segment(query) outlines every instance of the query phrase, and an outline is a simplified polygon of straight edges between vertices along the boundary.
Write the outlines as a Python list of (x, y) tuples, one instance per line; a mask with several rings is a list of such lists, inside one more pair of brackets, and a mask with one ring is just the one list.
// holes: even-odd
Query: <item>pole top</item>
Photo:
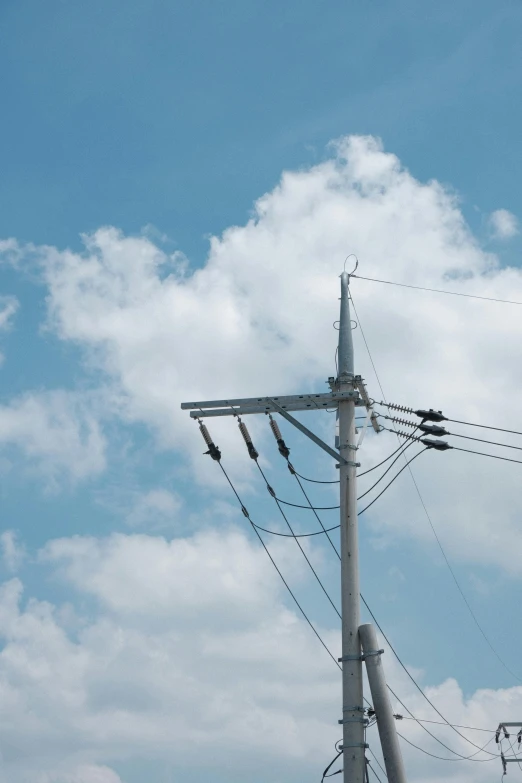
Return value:
[(354, 367), (353, 346), (349, 302), (349, 285), (350, 275), (345, 270), (340, 274), (341, 280), (341, 299), (339, 329), (338, 358), (338, 363), (339, 381), (349, 382), (354, 378)]

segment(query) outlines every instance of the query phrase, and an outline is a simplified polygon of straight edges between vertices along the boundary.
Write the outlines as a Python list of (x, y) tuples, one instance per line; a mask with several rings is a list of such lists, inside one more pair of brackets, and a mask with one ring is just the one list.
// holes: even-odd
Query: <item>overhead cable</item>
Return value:
[[(407, 743), (411, 746), (415, 748), (425, 754), (433, 758), (444, 761), (455, 762), (461, 761), (472, 760), (478, 762), (487, 762), (492, 761), (500, 757), (499, 755), (492, 756), (491, 758), (485, 759), (472, 759), (471, 757), (453, 758), (440, 757), (430, 752), (415, 744), (405, 737), (399, 732), (397, 732), (398, 736)], [(487, 744), (489, 744), (490, 740)]]
[[(418, 485), (411, 467), (409, 467), (409, 472), (416, 491), (431, 529), (448, 569), (459, 592), (468, 610), (476, 625), (489, 647), (505, 669), (520, 682), (520, 678), (511, 671), (498, 653), (486, 634), (479, 622), (471, 606), (468, 601), (452, 567), (440, 540)], [(383, 387), (376, 369), (374, 361), (366, 339), (362, 325), (353, 300), (353, 296), (350, 297), (358, 320), (361, 333), (369, 358), (375, 373), (376, 379), (384, 401), (383, 405), (407, 412), (413, 412), (412, 408), (406, 408), (387, 403)], [(447, 722), (446, 718), (435, 708), (439, 715)], [(427, 700), (429, 701), (423, 691), (417, 686)], [(432, 420), (437, 418), (432, 416)]]
[(280, 504), (279, 500), (276, 496), (274, 491), (270, 485), (264, 472), (256, 459), (255, 461), (259, 471), (264, 480), (266, 485), (278, 508), (290, 532), (301, 552), (321, 589), (334, 610), (341, 620), (342, 616), (327, 590), (305, 551), (304, 550)]
[(321, 644), (339, 669), (342, 670), (336, 658), (330, 650), (313, 624), (308, 617), (283, 575), (265, 544), (256, 526), (251, 519), (249, 514), (220, 460), (217, 460), (219, 465), (240, 505), (242, 512), (252, 526), (260, 542), (286, 588), (302, 615)]
[(401, 287), (432, 292), (449, 295), (459, 296), (467, 298), (517, 305), (522, 305), (522, 302), (515, 301), (483, 296), (467, 294), (459, 292), (455, 292), (444, 290), (418, 286), (379, 279), (360, 276), (352, 273), (351, 277), (368, 281), (391, 285)]

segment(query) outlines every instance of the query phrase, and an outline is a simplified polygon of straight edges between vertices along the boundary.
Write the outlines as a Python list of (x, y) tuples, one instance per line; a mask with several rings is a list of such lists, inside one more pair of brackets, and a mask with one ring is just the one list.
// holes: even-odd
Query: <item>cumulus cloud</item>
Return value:
[[(48, 327), (61, 339), (78, 345), (121, 421), (147, 424), (162, 448), (175, 449), (191, 463), (193, 480), (207, 485), (217, 473), (202, 449), (196, 426), (178, 408), (182, 400), (323, 390), (326, 377), (334, 371), (339, 272), (349, 252), (359, 255), (361, 275), (482, 296), (522, 300), (522, 273), (481, 248), (464, 221), (457, 199), (437, 182), (420, 183), (373, 138), (342, 138), (328, 160), (307, 170), (285, 173), (277, 187), (257, 201), (250, 221), (211, 239), (208, 261), (201, 269), (191, 270), (182, 256), (165, 254), (149, 237), (128, 237), (111, 227), (84, 237), (84, 253), (7, 244), (6, 258), (39, 263), (47, 289)], [(49, 542), (39, 560), (91, 609), (68, 633), (58, 607), (34, 599), (24, 603), (20, 581), (6, 583), (0, 602), (0, 629), (6, 642), (0, 656), (0, 725), (5, 747), (22, 748), (5, 759), (9, 783), (34, 783), (34, 767), (21, 759), (48, 757), (50, 774), (65, 754), (69, 776), (87, 765), (116, 767), (112, 758), (162, 758), (176, 770), (193, 761), (194, 746), (201, 764), (227, 771), (231, 752), (240, 776), (260, 766), (270, 779), (301, 780), (338, 737), (338, 673), (299, 616), (285, 606), (266, 557), (235, 531), (201, 530), (189, 540), (117, 535), (102, 539), (80, 537)], [(401, 403), (441, 409), (451, 418), (499, 424), (505, 401), (516, 399), (522, 380), (522, 326), (517, 308), (376, 285), (359, 279), (351, 282), (358, 314), (387, 396)], [(493, 565), (517, 578), (522, 574), (520, 466), (454, 452), (425, 454), (416, 464), (415, 473), (440, 535), (452, 558)], [(70, 397), (18, 399), (0, 411), (0, 439), (36, 459), (82, 476), (104, 469), (103, 439), (97, 421)], [(405, 539), (427, 546), (434, 540), (405, 476), (364, 519), (378, 544), (392, 546)], [(465, 696), (455, 681), (430, 685), (429, 697), (457, 723), (489, 727), (492, 715), (515, 719), (522, 713), (522, 689), (484, 690)], [(211, 422), (211, 429), (234, 473), (246, 472), (243, 447), (232, 420)], [(447, 770), (406, 748), (412, 781), (469, 781), (466, 769)], [(390, 680), (419, 717), (434, 718), (393, 662), (386, 661)], [(366, 438), (359, 460), (370, 467), (397, 446), (391, 434)], [(359, 329), (355, 331), (357, 371), (367, 378), (371, 396), (380, 397)], [(276, 552), (298, 585), (305, 578), (284, 544)], [(437, 727), (441, 738), (465, 756), (474, 750), (448, 729)], [(402, 730), (412, 741), (434, 750), (417, 725), (405, 721)], [(334, 652), (340, 647), (337, 629), (322, 621), (320, 631)], [(490, 763), (473, 767), (473, 781), (490, 780)], [(509, 428), (522, 430), (522, 410), (509, 410)], [(251, 425), (264, 456), (263, 421)], [(28, 413), (37, 421), (36, 432), (25, 423)], [(451, 432), (470, 432), (451, 422)]]
[(17, 536), (13, 530), (5, 530), (0, 536), (0, 546), (3, 563), (7, 570), (13, 572), (17, 571), (25, 556), (25, 549), (23, 545), (19, 543)]
[(36, 467), (52, 484), (65, 475), (73, 479), (81, 479), (100, 472), (105, 468), (105, 440), (97, 420), (82, 395), (56, 390), (47, 392), (29, 393), (13, 399), (7, 404), (0, 406), (0, 446), (9, 454), (9, 449), (22, 453), (30, 465)]
[(19, 303), (16, 297), (12, 296), (0, 296), (0, 330), (8, 330), (12, 325), (12, 319), (19, 307)]
[[(67, 586), (97, 603), (73, 634), (64, 627), (58, 606), (23, 596), (23, 585), (16, 578), (4, 584), (0, 592), (0, 635), (4, 641), (0, 656), (0, 740), (4, 755), (1, 769), (9, 783), (116, 783), (119, 779), (112, 761), (160, 761), (178, 780), (197, 767), (214, 769), (214, 775), (227, 774), (233, 754), (235, 774), (256, 779), (252, 770), (263, 769), (263, 779), (301, 780), (315, 770), (319, 775), (338, 736), (339, 671), (320, 646), (303, 619), (283, 603), (282, 586), (262, 550), (235, 530), (228, 530), (220, 539), (211, 532), (169, 542), (143, 535), (115, 536), (100, 540), (82, 537), (49, 542), (41, 558)], [(458, 724), (495, 729), (495, 716), (516, 720), (522, 709), (522, 688), (483, 690), (465, 696), (454, 679), (431, 685), (418, 671), (432, 701)], [(469, 781), (469, 773), (457, 765), (447, 768), (404, 745), (411, 781)], [(386, 656), (387, 675), (396, 691), (418, 718), (438, 719), (391, 658)], [(414, 743), (440, 755), (447, 753), (414, 722), (403, 720), (399, 730)], [(431, 731), (456, 752), (469, 756), (475, 749), (447, 727), (429, 725)], [(318, 622), (318, 628), (335, 656), (341, 642), (337, 627)], [(472, 780), (487, 782), (491, 777), (491, 764), (476, 764)], [(480, 732), (462, 732), (480, 746), (490, 738)], [(295, 571), (285, 567), (295, 585)], [(393, 704), (403, 715), (404, 707)]]
[(518, 221), (515, 215), (506, 209), (500, 209), (491, 213), (489, 220), (491, 230), (494, 237), (501, 240), (510, 239), (519, 233), (518, 225)]
[[(278, 186), (257, 201), (251, 220), (211, 239), (208, 261), (202, 269), (188, 270), (184, 257), (167, 254), (146, 237), (128, 237), (110, 227), (84, 237), (85, 253), (29, 247), (27, 256), (38, 259), (48, 290), (48, 326), (62, 339), (82, 348), (90, 366), (103, 373), (114, 407), (124, 421), (142, 421), (156, 433), (159, 446), (177, 449), (192, 460), (194, 481), (219, 486), (220, 477), (209, 459), (201, 457), (202, 443), (194, 425), (178, 406), (184, 400), (323, 390), (325, 378), (333, 373), (338, 301), (338, 274), (349, 251), (358, 254), (363, 275), (482, 296), (522, 300), (522, 271), (500, 265), (498, 258), (482, 250), (466, 224), (455, 196), (435, 181), (420, 183), (373, 137), (348, 137), (338, 142), (330, 159), (305, 171), (285, 172)], [(381, 286), (358, 279), (351, 283), (356, 306), (387, 396), (404, 404), (442, 409), (453, 418), (489, 423), (500, 400), (515, 399), (522, 382), (522, 327), (516, 307)], [(522, 572), (522, 533), (517, 521), (522, 509), (515, 467), (453, 452), (424, 457), (415, 464), (420, 483), (436, 510), (435, 518), (443, 540), (457, 557)], [(405, 513), (382, 516), (378, 503), (367, 516), (378, 541), (396, 540), (397, 535), (429, 540), (430, 528), (418, 522), (423, 510), (407, 492)], [(211, 432), (236, 476), (248, 472), (241, 440), (230, 420), (211, 421)], [(360, 334), (356, 329), (356, 369), (367, 378), (372, 396), (380, 395)], [(366, 439), (360, 458), (369, 463), (392, 449), (391, 435)], [(251, 422), (253, 432), (264, 452), (264, 421)], [(522, 411), (510, 410), (510, 428), (522, 429)], [(504, 558), (506, 540), (519, 556)], [(433, 481), (433, 461), (437, 461), (437, 482)]]

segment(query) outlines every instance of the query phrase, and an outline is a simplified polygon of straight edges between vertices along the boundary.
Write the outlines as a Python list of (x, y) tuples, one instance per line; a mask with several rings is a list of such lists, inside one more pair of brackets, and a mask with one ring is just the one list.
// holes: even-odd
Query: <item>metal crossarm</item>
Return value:
[[(276, 396), (266, 396), (254, 398), (245, 398), (225, 399), (208, 401), (186, 402), (181, 404), (182, 410), (190, 410), (192, 418), (215, 416), (238, 415), (246, 415), (252, 413), (267, 413), (282, 409), (295, 411), (302, 410), (323, 410), (329, 408), (336, 408), (339, 401), (352, 400), (357, 406), (363, 406), (364, 402), (356, 391), (342, 391), (325, 393)], [(279, 407), (274, 407), (275, 402)]]

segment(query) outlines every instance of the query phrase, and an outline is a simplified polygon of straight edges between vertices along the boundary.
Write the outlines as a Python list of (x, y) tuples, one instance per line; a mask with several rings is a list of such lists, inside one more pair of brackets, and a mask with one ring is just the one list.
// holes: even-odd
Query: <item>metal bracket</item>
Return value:
[(369, 745), (366, 743), (354, 743), (356, 744), (344, 745), (340, 745), (338, 746), (340, 750), (344, 751), (345, 749), (354, 748), (361, 748), (368, 749)]
[[(348, 466), (355, 467), (357, 468), (361, 466), (361, 463), (351, 461), (347, 461), (347, 459), (344, 464)], [(335, 468), (336, 467), (338, 469), (340, 468), (340, 464), (336, 464)]]
[(359, 661), (364, 661), (366, 658), (374, 656), (383, 654), (385, 649), (379, 649), (381, 650), (369, 651), (365, 652), (359, 655), (346, 655), (338, 658), (338, 662)]
[(350, 464), (336, 451), (329, 446), (300, 422), (288, 413), (277, 403), (273, 400), (269, 400), (276, 410), (288, 421), (319, 446), (327, 453), (335, 459), (337, 459), (344, 465)]
[(366, 725), (368, 724), (368, 719), (362, 717), (360, 717), (355, 718), (349, 718), (338, 720), (338, 724), (355, 723), (362, 723)]

